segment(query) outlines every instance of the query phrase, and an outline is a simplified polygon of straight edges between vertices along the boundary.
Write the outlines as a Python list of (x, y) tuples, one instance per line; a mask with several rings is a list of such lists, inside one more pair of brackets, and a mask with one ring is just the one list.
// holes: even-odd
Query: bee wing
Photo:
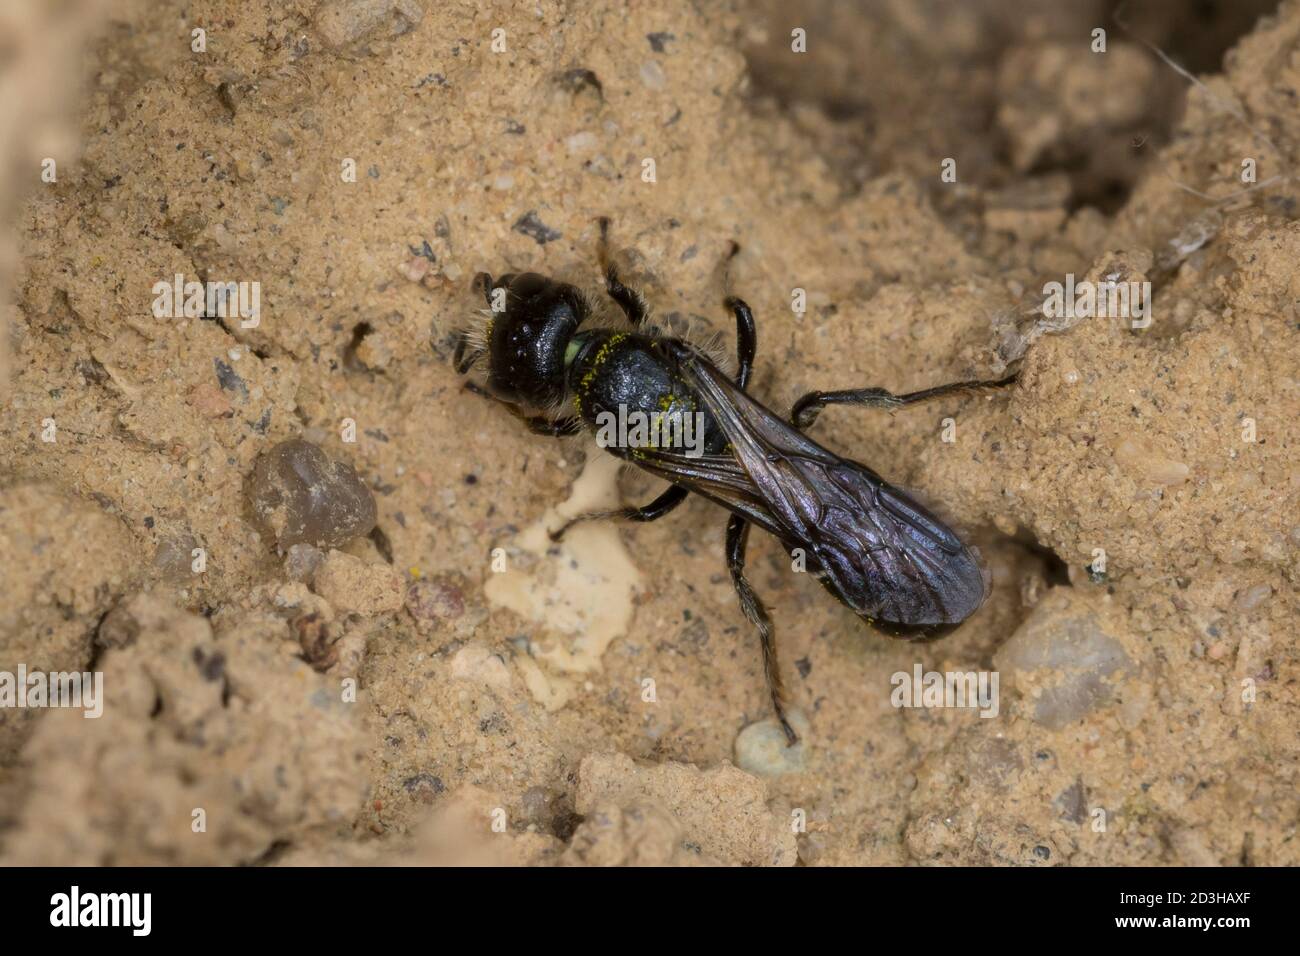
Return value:
[(806, 547), (809, 566), (841, 600), (871, 622), (903, 633), (956, 625), (980, 606), (987, 592), (984, 574), (973, 551), (922, 504), (890, 485), (869, 468), (833, 454), (746, 395), (709, 362), (695, 353), (681, 357), (682, 378), (698, 392), (730, 442), (732, 455), (691, 458), (677, 452), (656, 449), (639, 463), (720, 502), (770, 531), (791, 547)]

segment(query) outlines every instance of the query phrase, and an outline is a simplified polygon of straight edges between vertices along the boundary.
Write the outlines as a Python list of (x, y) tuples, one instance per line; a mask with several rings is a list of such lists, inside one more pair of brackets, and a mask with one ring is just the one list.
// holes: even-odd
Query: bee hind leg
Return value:
[[(796, 744), (799, 738), (786, 717), (784, 693), (776, 652), (773, 629), (769, 615), (744, 574), (745, 555), (750, 523), (738, 515), (733, 515), (728, 522), (726, 536), (727, 565), (744, 614), (758, 632), (763, 656), (765, 676), (775, 714), (790, 745)], [(744, 301), (734, 296), (728, 296), (724, 303), (735, 315), (737, 331), (737, 354), (738, 368), (734, 381), (741, 390), (745, 389), (751, 376), (757, 345), (756, 327), (752, 311)], [(738, 251), (738, 246), (733, 245), (732, 258)]]
[(882, 388), (870, 388), (829, 391), (813, 391), (804, 395), (796, 401), (791, 411), (790, 420), (797, 428), (804, 429), (813, 423), (823, 408), (829, 405), (838, 404), (894, 409), (965, 391), (1004, 387), (1012, 384), (1018, 379), (1018, 372), (999, 380), (978, 380), (958, 382), (910, 393), (895, 395)]
[(749, 523), (738, 516), (732, 516), (727, 526), (726, 543), (727, 565), (744, 614), (758, 632), (762, 650), (765, 675), (774, 711), (790, 746), (795, 745), (799, 740), (786, 715), (784, 690), (780, 675), (771, 621), (766, 610), (744, 575), (745, 552), (747, 543)]

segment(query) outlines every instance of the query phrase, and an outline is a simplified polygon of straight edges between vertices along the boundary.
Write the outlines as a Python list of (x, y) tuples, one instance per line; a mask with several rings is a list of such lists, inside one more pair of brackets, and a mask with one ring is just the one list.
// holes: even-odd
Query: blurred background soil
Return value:
[[(106, 712), (0, 710), (0, 863), (182, 863), (1297, 864), (1297, 554), (1300, 547), (1300, 230), (1295, 173), (1300, 137), (1300, 5), (1248, 2), (1016, 2), (427, 3), (423, 0), (71, 0), (5, 5), (0, 22), (0, 212), (15, 224), (0, 250), (8, 329), (0, 357), (0, 670), (103, 670)], [(773, 612), (784, 676), (805, 735), (796, 753), (774, 748), (757, 642), (739, 611), (722, 558), (724, 515), (701, 499), (646, 527), (588, 527), (551, 549), (541, 531), (592, 502), (651, 497), (655, 482), (602, 465), (589, 441), (532, 436), (500, 408), (464, 392), (450, 365), (453, 333), (478, 309), (472, 274), (532, 270), (593, 287), (598, 215), (612, 216), (617, 256), (667, 329), (731, 337), (725, 283), (755, 308), (760, 336), (753, 392), (781, 411), (803, 390), (877, 385), (898, 392), (1023, 368), (1015, 388), (897, 412), (836, 408), (815, 425), (816, 438), (930, 500), (978, 543), (993, 575), (991, 600), (953, 636), (916, 646), (871, 633), (759, 534), (750, 541), (750, 578)], [(320, 548), (295, 547), (253, 494), (258, 456), (299, 437), (352, 468), (373, 494), (375, 515)], [(1041, 289), (1066, 275), (1154, 283), (1153, 323), (1139, 331), (1107, 319), (1040, 322)], [(892, 707), (891, 674), (924, 670), (998, 670), (1000, 713)], [(153, 284), (174, 277), (261, 282), (261, 320), (153, 317)], [(1200, 77), (1182, 78), (1147, 43)]]

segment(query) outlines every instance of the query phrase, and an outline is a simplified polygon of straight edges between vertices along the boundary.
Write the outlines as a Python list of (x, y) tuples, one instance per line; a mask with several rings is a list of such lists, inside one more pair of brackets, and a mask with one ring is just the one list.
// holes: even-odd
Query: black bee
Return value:
[[(807, 393), (795, 403), (788, 422), (746, 394), (757, 346), (752, 310), (737, 297), (724, 300), (737, 322), (738, 369), (733, 379), (722, 372), (700, 347), (651, 329), (642, 296), (622, 284), (608, 254), (608, 220), (601, 219), (598, 256), (608, 294), (627, 317), (631, 330), (585, 326), (592, 310), (578, 288), (532, 273), (475, 276), (475, 284), (492, 310), (486, 326), (475, 335), (462, 332), (456, 344), (455, 368), (462, 375), (486, 354), (487, 389), (468, 383), (469, 389), (504, 403), (535, 432), (560, 436), (603, 427), (616, 412), (675, 422), (694, 415), (701, 426), (692, 449), (674, 441), (644, 440), (605, 444), (606, 450), (673, 484), (647, 505), (579, 516), (551, 535), (557, 541), (574, 522), (610, 516), (643, 523), (663, 517), (694, 491), (732, 511), (726, 534), (726, 559), (742, 610), (758, 631), (773, 708), (791, 745), (798, 739), (786, 716), (770, 618), (743, 573), (748, 529), (752, 523), (774, 535), (834, 597), (879, 630), (908, 639), (937, 638), (977, 611), (988, 593), (988, 580), (974, 552), (927, 508), (862, 464), (838, 456), (802, 434), (824, 407), (835, 403), (896, 408), (965, 390), (1009, 385), (1016, 379), (962, 382), (897, 396), (879, 388)], [(526, 414), (524, 406), (551, 414)], [(570, 402), (572, 414), (558, 414)]]

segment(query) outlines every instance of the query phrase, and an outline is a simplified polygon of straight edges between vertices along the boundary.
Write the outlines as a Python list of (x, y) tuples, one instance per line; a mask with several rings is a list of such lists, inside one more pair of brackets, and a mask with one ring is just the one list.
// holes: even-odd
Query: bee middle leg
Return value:
[(737, 328), (737, 347), (738, 369), (734, 381), (741, 390), (745, 389), (751, 376), (757, 345), (756, 328), (752, 310), (744, 301), (734, 296), (728, 296), (723, 303), (731, 310), (735, 316)]
[(734, 514), (728, 522), (726, 537), (726, 552), (728, 568), (744, 614), (758, 632), (762, 649), (765, 677), (774, 711), (788, 742), (792, 747), (799, 740), (786, 715), (784, 690), (780, 674), (771, 620), (766, 610), (744, 575), (745, 554), (750, 523)]
[(550, 539), (556, 542), (560, 541), (570, 528), (579, 523), (591, 520), (614, 518), (639, 523), (654, 521), (674, 510), (687, 496), (689, 490), (679, 485), (673, 485), (646, 505), (638, 507), (627, 507), (605, 511), (585, 513), (570, 519), (556, 531), (548, 532)]
[(958, 382), (910, 393), (895, 395), (882, 388), (870, 388), (829, 391), (812, 391), (799, 398), (795, 403), (790, 414), (790, 420), (797, 428), (804, 429), (813, 423), (824, 407), (837, 404), (894, 409), (965, 391), (1003, 387), (1013, 384), (1018, 378), (1018, 372), (999, 380), (978, 380)]

